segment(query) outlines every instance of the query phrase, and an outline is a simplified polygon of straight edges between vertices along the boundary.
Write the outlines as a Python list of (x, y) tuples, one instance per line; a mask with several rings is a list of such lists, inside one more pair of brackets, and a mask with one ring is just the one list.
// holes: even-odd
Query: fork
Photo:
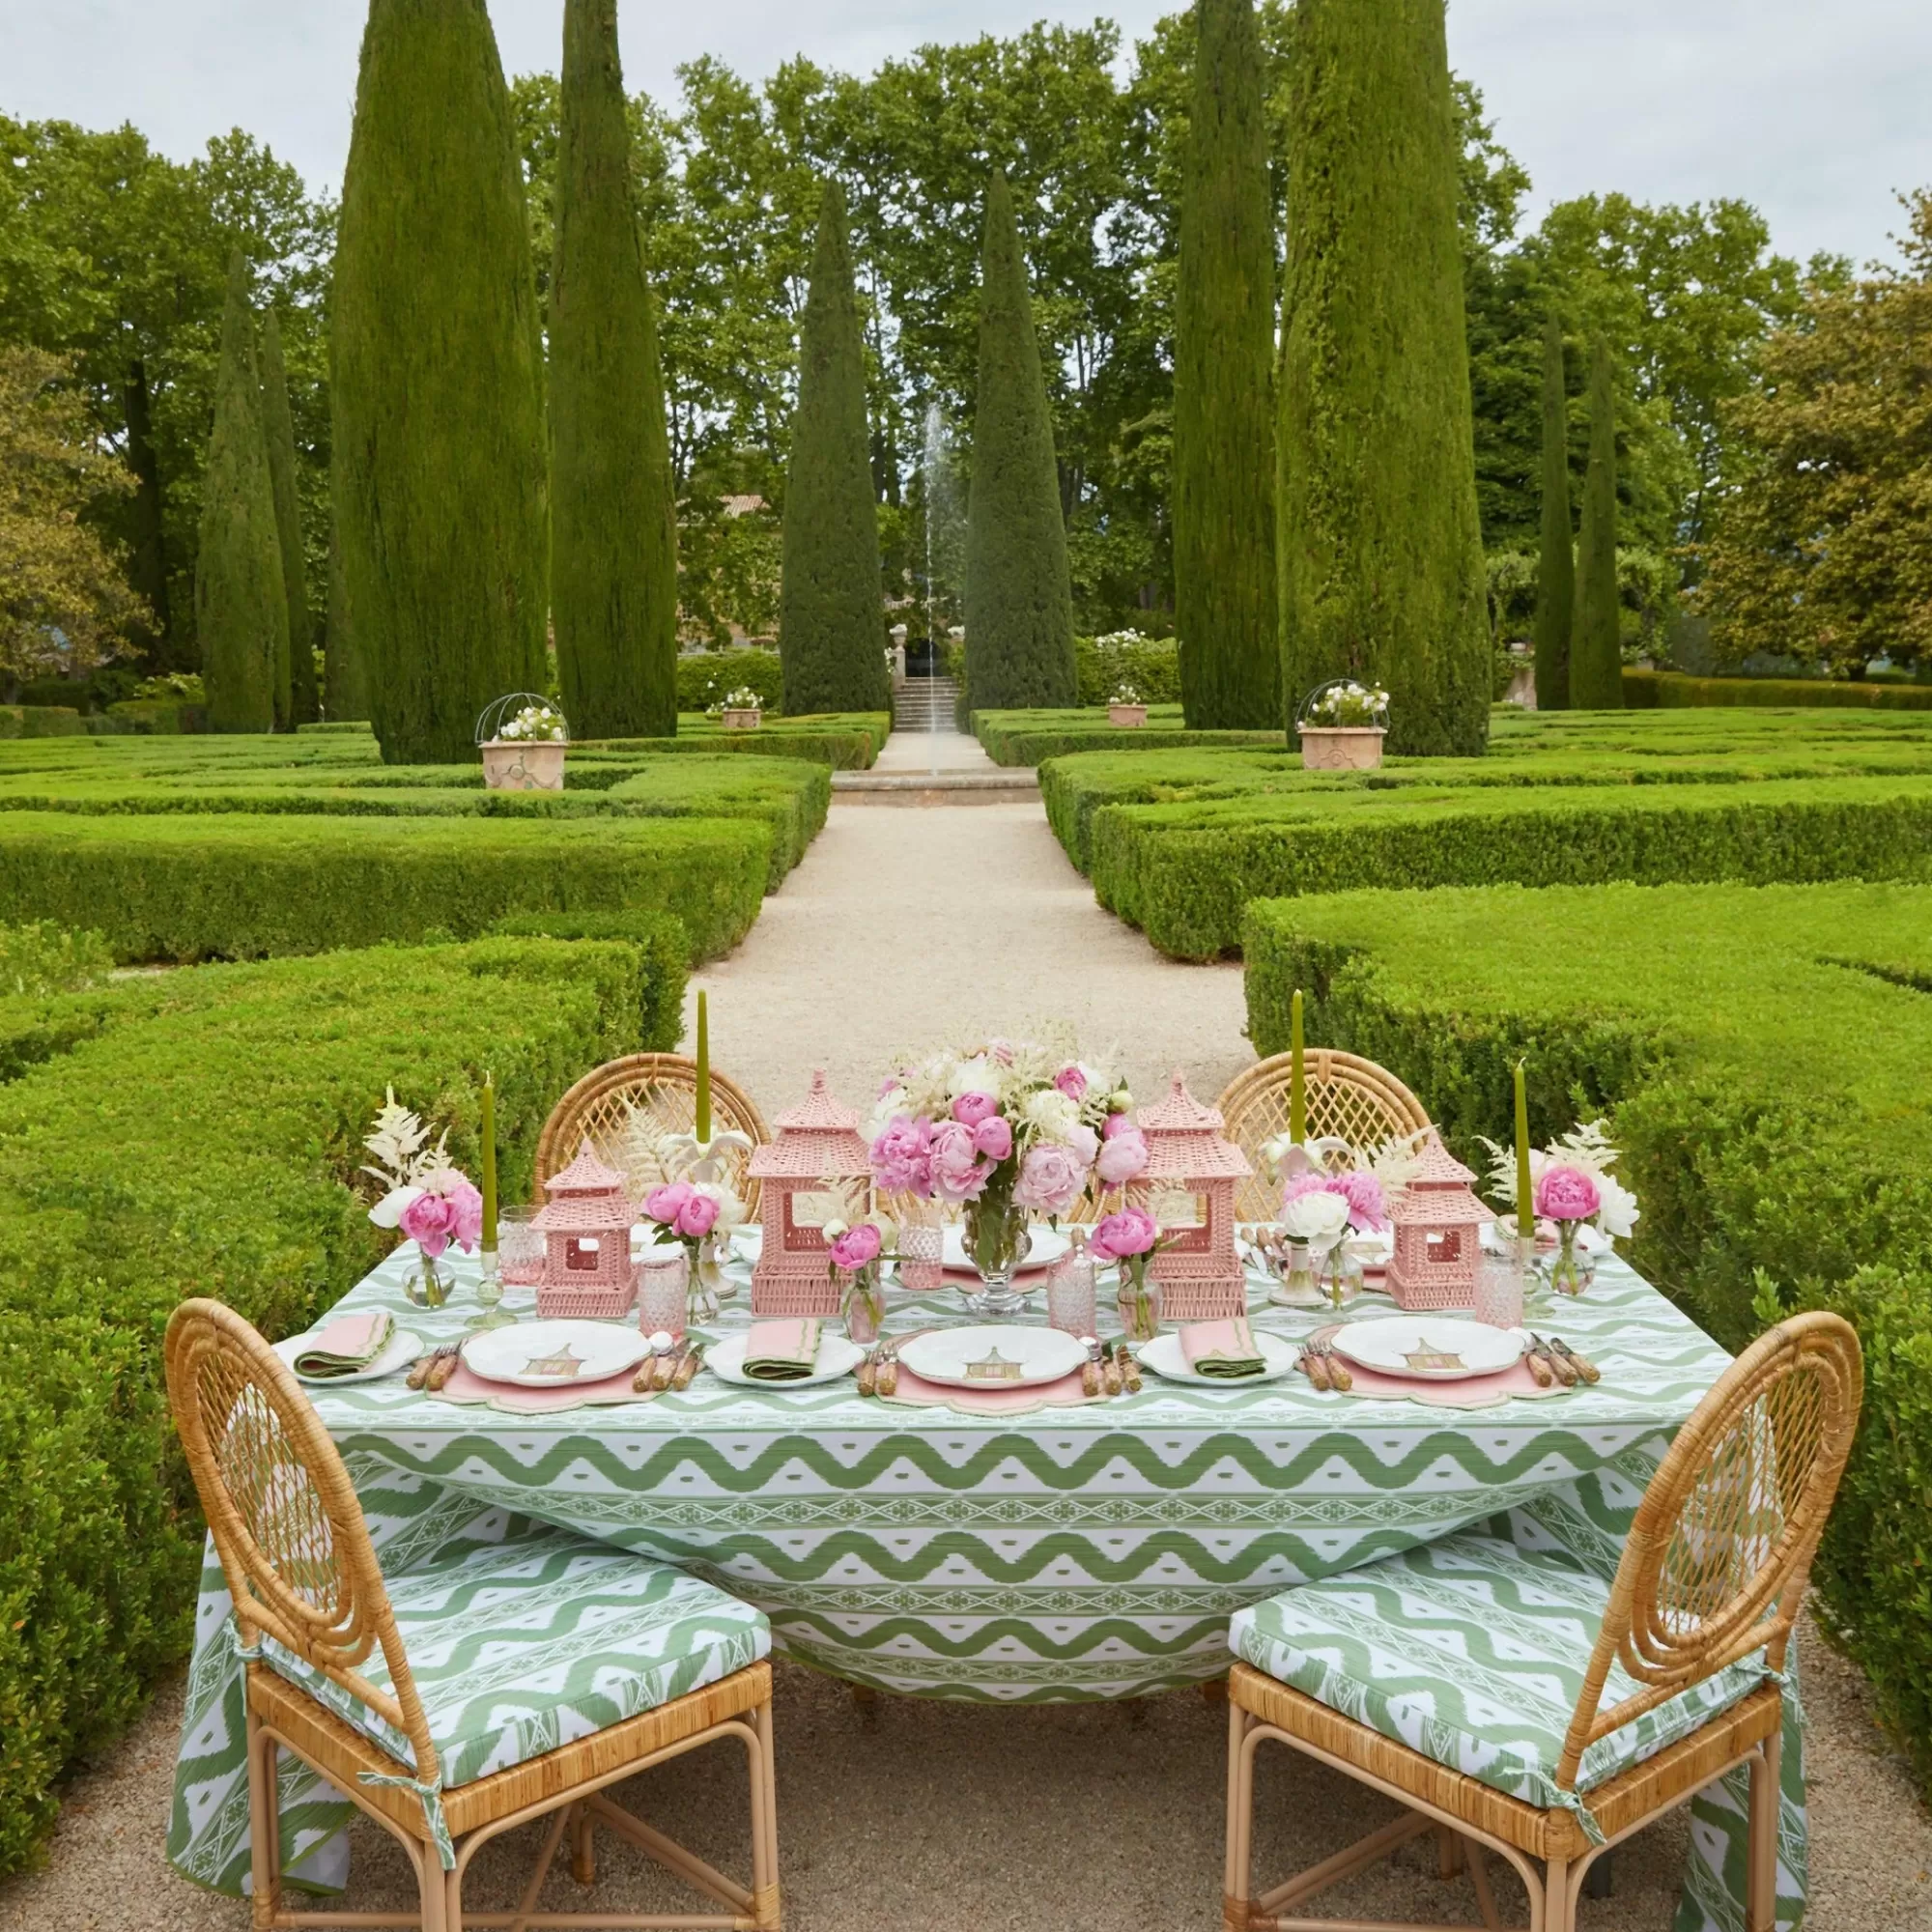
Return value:
[(457, 1355), (461, 1344), (451, 1343), (440, 1346), (414, 1361), (406, 1377), (406, 1387), (412, 1390), (421, 1390), (427, 1387), (440, 1388), (453, 1371), (453, 1365), (442, 1373), (440, 1378), (432, 1380), (440, 1365)]

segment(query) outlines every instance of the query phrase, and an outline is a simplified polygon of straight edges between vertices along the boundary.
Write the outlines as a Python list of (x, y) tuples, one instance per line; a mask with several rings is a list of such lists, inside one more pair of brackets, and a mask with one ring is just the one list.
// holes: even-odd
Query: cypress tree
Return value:
[(355, 649), (354, 632), (349, 613), (338, 532), (332, 519), (328, 558), (327, 604), (326, 617), (325, 667), (327, 715), (331, 722), (367, 720), (369, 713), (366, 684), (359, 656)]
[(1389, 752), (1476, 754), (1487, 740), (1492, 650), (1477, 503), (1458, 210), (1460, 151), (1447, 65), (1443, 0), (1299, 0), (1297, 51), (1291, 67), (1289, 231), (1279, 419), (1277, 519), (1286, 707), (1292, 717), (1313, 686), (1340, 674), (1373, 679), (1390, 691)]
[(1265, 727), (1282, 718), (1273, 518), (1272, 381), (1275, 265), (1262, 58), (1251, 0), (1198, 0), (1193, 99), (1179, 222), (1175, 334), (1173, 538), (1181, 694), (1189, 727)]
[(287, 660), (288, 608), (264, 427), (247, 267), (238, 250), (231, 261), (222, 330), (213, 426), (205, 471), (195, 581), (196, 614), (210, 728), (216, 731), (266, 732), (273, 727), (276, 665)]
[(289, 613), (289, 646), (286, 667), (277, 664), (277, 726), (292, 729), (297, 724), (315, 721), (319, 711), (314, 665), (313, 631), (306, 587), (305, 552), (300, 526), (293, 424), (277, 312), (271, 306), (264, 321), (261, 339), (261, 374), (265, 430)]
[(676, 729), (676, 558), (670, 462), (655, 329), (632, 189), (630, 136), (617, 40), (616, 0), (566, 0), (550, 310), (553, 615), (564, 709), (573, 732), (581, 737), (668, 736)]
[(1568, 411), (1563, 334), (1553, 315), (1546, 323), (1542, 400), (1541, 540), (1534, 625), (1534, 675), (1537, 709), (1547, 711), (1570, 708), (1570, 633), (1575, 595), (1575, 564), (1571, 518), (1568, 444)]
[(347, 598), (384, 758), (393, 761), (469, 760), (475, 718), (494, 696), (546, 683), (548, 522), (541, 355), (525, 204), (506, 87), (483, 0), (372, 0), (361, 50), (354, 126), (344, 183), (330, 308), (337, 521)]
[(1590, 448), (1584, 490), (1570, 657), (1570, 696), (1573, 707), (1582, 709), (1623, 709), (1619, 596), (1616, 570), (1617, 505), (1614, 384), (1607, 341), (1599, 335), (1593, 343), (1589, 392)]
[(890, 706), (881, 569), (865, 381), (864, 348), (848, 242), (843, 195), (835, 180), (824, 187), (800, 342), (800, 387), (785, 491), (779, 630), (785, 713), (885, 710)]
[(1070, 578), (1050, 413), (1025, 266), (1008, 181), (997, 171), (988, 185), (984, 229), (978, 380), (966, 543), (964, 607), (969, 702), (976, 708), (1070, 707), (1077, 702)]

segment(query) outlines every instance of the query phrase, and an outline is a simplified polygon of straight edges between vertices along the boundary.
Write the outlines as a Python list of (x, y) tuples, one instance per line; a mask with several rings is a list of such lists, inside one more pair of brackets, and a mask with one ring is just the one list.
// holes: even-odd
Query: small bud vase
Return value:
[(848, 1339), (861, 1346), (868, 1347), (877, 1340), (884, 1319), (885, 1305), (878, 1263), (874, 1262), (853, 1270), (838, 1270), (837, 1275), (841, 1287), (841, 1305)]
[(1162, 1295), (1160, 1284), (1146, 1273), (1145, 1257), (1137, 1257), (1142, 1264), (1138, 1271), (1122, 1264), (1117, 1302), (1117, 1309), (1122, 1327), (1128, 1340), (1139, 1343), (1152, 1340), (1161, 1328)]
[(1579, 1252), (1578, 1241), (1583, 1222), (1572, 1220), (1556, 1221), (1558, 1243), (1555, 1253), (1543, 1258), (1540, 1266), (1548, 1286), (1553, 1293), (1579, 1296), (1591, 1287), (1596, 1269), (1596, 1258)]
[(452, 1267), (441, 1260), (423, 1254), (418, 1264), (405, 1275), (403, 1286), (406, 1296), (412, 1306), (430, 1309), (440, 1309), (447, 1304), (456, 1287), (456, 1276)]

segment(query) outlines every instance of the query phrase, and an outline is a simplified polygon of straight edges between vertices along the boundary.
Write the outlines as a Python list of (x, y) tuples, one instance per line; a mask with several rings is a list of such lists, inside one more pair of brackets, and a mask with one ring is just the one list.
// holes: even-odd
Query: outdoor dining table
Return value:
[[(1637, 1495), (1647, 1466), (1728, 1363), (1726, 1353), (1619, 1259), (1603, 1262), (1590, 1292), (1545, 1321), (1599, 1364), (1602, 1382), (1552, 1397), (1466, 1409), (1317, 1390), (1299, 1373), (1265, 1384), (1183, 1385), (1148, 1377), (1141, 1393), (1070, 1406), (978, 1414), (862, 1397), (851, 1377), (812, 1387), (737, 1386), (701, 1373), (688, 1390), (621, 1406), (517, 1415), (407, 1390), (401, 1378), (308, 1390), (351, 1471), (385, 1569), (423, 1559), (450, 1538), (497, 1536), (512, 1512), (674, 1563), (765, 1610), (781, 1652), (875, 1690), (1002, 1703), (1128, 1697), (1207, 1681), (1227, 1671), (1230, 1613), (1287, 1588), (1440, 1537), (1547, 1493)], [(173, 1863), (203, 1886), (242, 1893), (248, 1861), (242, 1681), (227, 1589), (211, 1548), (205, 1562), (168, 1845)], [(1746, 1813), (1742, 1772), (1694, 1800), (1690, 1861), (1675, 1932), (1741, 1932)], [(347, 1800), (286, 1756), (279, 1794), (290, 1879), (330, 1891), (347, 1884)], [(454, 1256), (460, 1287), (442, 1310), (412, 1308), (402, 1290), (415, 1252), (407, 1242), (346, 1296), (341, 1309), (384, 1308), (430, 1343), (457, 1340), (476, 1315), (474, 1264)], [(1778, 1925), (1803, 1918), (1805, 1846), (1802, 1741), (1795, 1696), (1787, 1700)], [(924, 1296), (892, 1293), (888, 1334), (965, 1321), (955, 1287)], [(1254, 1325), (1294, 1338), (1309, 1333), (1311, 1315), (1269, 1305), (1267, 1277), (1253, 1275), (1249, 1297)], [(737, 1267), (738, 1293), (696, 1335), (715, 1337), (749, 1325), (749, 1267)], [(1203, 1872), (1204, 1924), (1212, 1917), (1216, 1874)], [(510, 1290), (505, 1310), (528, 1313), (531, 1294)], [(1347, 1314), (1387, 1313), (1372, 1294)]]

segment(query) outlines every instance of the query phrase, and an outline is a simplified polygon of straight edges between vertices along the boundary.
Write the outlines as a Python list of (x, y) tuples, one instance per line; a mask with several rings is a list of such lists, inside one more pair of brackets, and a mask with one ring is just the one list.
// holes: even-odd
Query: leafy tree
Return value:
[(1274, 348), (1274, 247), (1260, 46), (1250, 0), (1198, 0), (1199, 34), (1187, 170), (1180, 216), (1175, 348), (1174, 529), (1176, 599), (1184, 719), (1194, 728), (1265, 726), (1282, 718), (1273, 532), (1271, 372)]
[(314, 665), (313, 633), (307, 595), (305, 559), (297, 480), (297, 459), (277, 311), (270, 307), (262, 327), (260, 359), (265, 434), (289, 611), (287, 661), (276, 666), (277, 727), (289, 728), (318, 717), (319, 702)]
[(526, 214), (506, 91), (483, 0), (455, 0), (429, 10), (410, 0), (372, 0), (361, 51), (355, 121), (345, 176), (331, 316), (338, 531), (348, 601), (383, 754), (388, 761), (455, 761), (469, 757), (475, 718), (495, 696), (546, 682), (547, 489), (541, 358)]
[(210, 727), (216, 731), (261, 732), (274, 728), (277, 695), (289, 657), (289, 605), (266, 432), (246, 263), (238, 249), (231, 265), (213, 436), (207, 460), (195, 585), (195, 605)]
[(1285, 697), (1292, 708), (1321, 680), (1345, 673), (1376, 679), (1391, 692), (1390, 749), (1409, 753), (1474, 754), (1486, 740), (1492, 678), (1485, 571), (1475, 494), (1459, 211), (1459, 155), (1441, 0), (1301, 0), (1299, 43), (1291, 72), (1292, 164), (1280, 401), (1278, 519)]
[(1739, 453), (1735, 484), (1719, 508), (1703, 557), (1706, 570), (1699, 602), (1712, 618), (1714, 642), (1733, 662), (1757, 651), (1778, 652), (1832, 673), (1856, 677), (1881, 653), (1899, 666), (1932, 662), (1932, 188), (1904, 198), (1909, 219), (1898, 267), (1883, 266), (1848, 285), (1818, 287), (1796, 323), (1773, 335), (1762, 350), (1763, 385), (1731, 402), (1725, 418)]
[(617, 44), (616, 0), (566, 0), (554, 262), (549, 295), (554, 623), (565, 713), (581, 736), (668, 736), (676, 729), (676, 573), (674, 511), (657, 343), (635, 208), (628, 124)]
[(1616, 401), (1610, 349), (1601, 334), (1592, 343), (1589, 394), (1590, 452), (1584, 489), (1569, 666), (1570, 705), (1579, 709), (1623, 709), (1619, 586), (1617, 581)]
[(98, 504), (130, 494), (136, 486), (121, 460), (100, 448), (83, 396), (71, 385), (71, 364), (32, 347), (0, 347), (0, 681), (89, 670), (125, 648), (125, 631), (149, 616), (122, 574), (124, 561), (91, 517)]
[(836, 181), (826, 183), (800, 349), (800, 390), (786, 490), (780, 623), (785, 711), (789, 714), (883, 709), (889, 705), (878, 538), (867, 435), (863, 341), (853, 286), (842, 193)]
[(995, 172), (986, 190), (979, 364), (965, 564), (966, 679), (973, 704), (989, 708), (1066, 707), (1077, 702), (1070, 582), (1053, 437), (1022, 249), (1007, 177)]
[(1537, 707), (1541, 710), (1570, 709), (1570, 634), (1576, 596), (1568, 441), (1568, 404), (1563, 335), (1560, 325), (1552, 315), (1546, 324), (1544, 351), (1541, 542), (1534, 617), (1534, 671)]

